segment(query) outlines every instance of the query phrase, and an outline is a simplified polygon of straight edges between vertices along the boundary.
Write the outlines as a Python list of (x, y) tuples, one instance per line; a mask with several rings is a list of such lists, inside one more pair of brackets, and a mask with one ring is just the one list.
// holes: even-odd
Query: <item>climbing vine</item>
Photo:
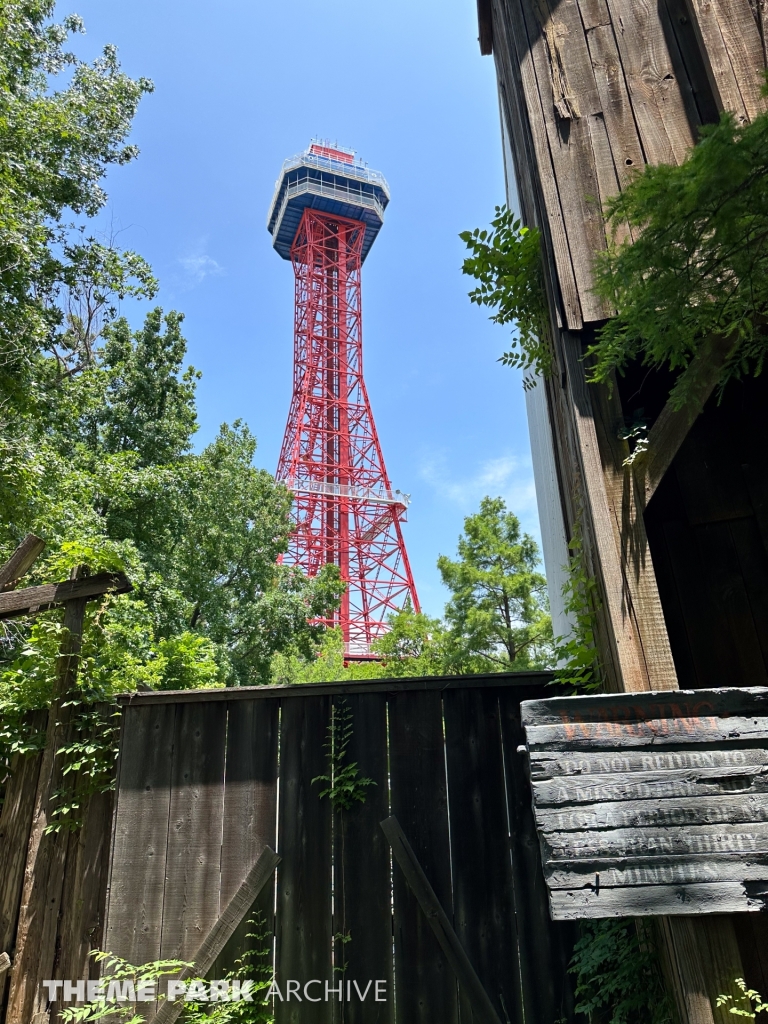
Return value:
[(349, 744), (353, 733), (353, 727), (351, 711), (345, 698), (341, 698), (334, 706), (325, 744), (328, 768), (327, 773), (313, 778), (312, 783), (324, 783), (326, 787), (319, 792), (320, 798), (328, 797), (336, 810), (350, 810), (356, 802), (365, 802), (368, 788), (377, 784), (373, 780), (361, 776), (356, 762), (348, 762), (347, 757)]
[(478, 286), (469, 293), (471, 302), (497, 309), (490, 319), (499, 324), (516, 323), (519, 337), (513, 339), (509, 350), (502, 355), (500, 361), (506, 365), (534, 372), (524, 380), (524, 386), (531, 387), (537, 374), (548, 375), (552, 372), (552, 352), (549, 323), (543, 280), (540, 232), (524, 226), (506, 205), (498, 207), (490, 229), (476, 229), (459, 234), (471, 255), (464, 260), (462, 272), (478, 280)]
[(768, 1013), (768, 1003), (764, 1002), (758, 991), (748, 988), (743, 978), (736, 978), (735, 983), (743, 995), (735, 997), (730, 994), (722, 994), (717, 996), (716, 1003), (717, 1007), (727, 1006), (730, 1014), (755, 1020), (758, 1013)]
[(567, 575), (562, 590), (565, 601), (565, 610), (572, 625), (572, 631), (566, 636), (555, 638), (554, 655), (556, 666), (554, 682), (573, 687), (574, 692), (592, 692), (600, 689), (601, 683), (595, 636), (595, 615), (599, 602), (596, 580), (587, 572), (581, 525), (577, 520), (569, 546), (570, 556), (567, 566)]

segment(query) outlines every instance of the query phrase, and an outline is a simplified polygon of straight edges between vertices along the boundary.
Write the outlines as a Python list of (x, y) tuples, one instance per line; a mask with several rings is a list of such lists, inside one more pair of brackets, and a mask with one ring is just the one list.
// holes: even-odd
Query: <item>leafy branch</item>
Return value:
[[(594, 358), (592, 381), (607, 382), (613, 370), (620, 372), (633, 360), (681, 374), (670, 395), (677, 408), (686, 403), (692, 382), (684, 372), (709, 337), (732, 339), (734, 347), (719, 376), (720, 390), (729, 379), (762, 372), (768, 349), (768, 113), (742, 126), (726, 111), (717, 124), (701, 128), (701, 140), (680, 166), (646, 166), (621, 194), (609, 200), (606, 211), (614, 241), (596, 260), (596, 292), (618, 311), (601, 330), (589, 354)], [(617, 232), (628, 224), (635, 239), (616, 243)]]
[(719, 994), (716, 1001), (717, 1008), (736, 1003), (736, 998), (742, 1000), (743, 1006), (733, 1005), (728, 1006), (728, 1013), (755, 1020), (758, 1013), (764, 1012), (768, 1013), (768, 1003), (764, 1002), (761, 996), (756, 990), (748, 989), (745, 980), (741, 978), (736, 978), (735, 983), (742, 993), (742, 997), (738, 997), (728, 994)]
[(565, 601), (565, 610), (573, 626), (569, 635), (555, 638), (554, 657), (557, 667), (555, 671), (555, 682), (573, 687), (575, 692), (590, 692), (600, 689), (600, 679), (595, 636), (595, 612), (599, 602), (596, 580), (586, 570), (581, 526), (577, 522), (569, 547), (571, 553), (567, 567), (567, 575), (562, 590)]
[[(552, 354), (549, 323), (543, 280), (540, 232), (524, 226), (505, 205), (496, 207), (496, 216), (491, 222), (491, 230), (477, 229), (459, 234), (472, 254), (463, 262), (462, 271), (480, 282), (469, 294), (471, 302), (498, 310), (490, 319), (497, 324), (517, 323), (518, 334), (500, 360), (505, 365), (519, 368), (524, 371), (532, 369), (534, 374), (549, 375), (552, 371)], [(534, 385), (530, 376), (524, 383), (527, 388)]]

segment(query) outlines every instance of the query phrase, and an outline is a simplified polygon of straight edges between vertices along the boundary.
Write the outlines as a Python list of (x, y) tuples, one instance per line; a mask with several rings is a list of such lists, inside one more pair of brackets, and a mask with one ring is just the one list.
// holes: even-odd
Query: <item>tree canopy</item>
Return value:
[[(311, 580), (278, 562), (290, 535), (290, 493), (253, 462), (257, 442), (244, 423), (224, 424), (213, 441), (195, 450), (197, 370), (187, 365), (182, 313), (151, 308), (137, 330), (118, 314), (120, 298), (151, 298), (158, 286), (146, 261), (89, 232), (89, 224), (106, 202), (104, 179), (111, 165), (130, 163), (138, 153), (128, 139), (139, 100), (153, 88), (150, 82), (125, 76), (111, 46), (92, 64), (83, 63), (65, 49), (68, 36), (82, 27), (77, 17), (51, 24), (54, 3), (42, 0), (0, 3), (0, 474), (0, 559), (7, 558), (27, 531), (38, 533), (48, 543), (28, 582), (64, 580), (74, 568), (126, 570), (134, 586), (132, 593), (89, 604), (79, 676), (80, 691), (91, 701), (142, 685), (165, 688), (268, 682), (275, 653), (286, 650), (310, 657), (325, 631), (311, 621), (337, 607), (343, 587), (333, 565)], [(6, 627), (0, 650), (0, 706), (8, 740), (14, 715), (48, 702), (61, 635), (61, 611), (50, 611)]]

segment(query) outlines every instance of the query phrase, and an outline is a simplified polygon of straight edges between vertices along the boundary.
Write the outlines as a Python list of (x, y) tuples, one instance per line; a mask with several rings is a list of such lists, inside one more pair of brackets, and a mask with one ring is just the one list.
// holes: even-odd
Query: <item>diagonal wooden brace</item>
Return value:
[[(184, 969), (175, 980), (183, 981), (206, 974), (270, 878), (281, 858), (267, 845), (256, 862), (232, 898), (225, 910), (211, 929), (197, 953), (192, 967)], [(182, 1012), (184, 1005), (182, 999), (174, 1002), (165, 1002), (151, 1020), (149, 1024), (172, 1024)]]
[(448, 919), (403, 832), (396, 817), (392, 816), (380, 823), (392, 850), (393, 854), (440, 945), (459, 983), (472, 1005), (474, 1015), (479, 1024), (500, 1024), (499, 1018), (489, 997)]

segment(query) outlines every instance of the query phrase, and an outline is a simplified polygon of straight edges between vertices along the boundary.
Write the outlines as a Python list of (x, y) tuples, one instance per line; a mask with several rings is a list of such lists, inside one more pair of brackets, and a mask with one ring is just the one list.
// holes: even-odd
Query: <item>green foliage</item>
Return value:
[(415, 613), (409, 602), (403, 609), (390, 617), (388, 631), (371, 644), (372, 653), (381, 658), (382, 676), (390, 677), (439, 675), (450, 671), (447, 631), (441, 621), (422, 613)]
[(245, 936), (251, 945), (235, 962), (233, 969), (225, 973), (228, 981), (253, 981), (253, 1001), (237, 1001), (214, 1004), (191, 1003), (186, 1006), (182, 1018), (183, 1024), (258, 1024), (274, 1024), (274, 1017), (271, 1008), (265, 998), (274, 978), (272, 966), (272, 936), (261, 913), (257, 911), (247, 922), (251, 930)]
[[(768, 1003), (764, 1002), (759, 992), (748, 988), (743, 978), (736, 978), (735, 985), (741, 990), (742, 996), (739, 998), (729, 994), (718, 995), (716, 1002), (717, 1007), (728, 1006), (728, 1012), (734, 1015), (746, 1017), (755, 1021), (757, 1013), (764, 1012), (768, 1013)], [(742, 1004), (738, 1005), (737, 999)]]
[(130, 295), (151, 295), (156, 284), (146, 263), (138, 256), (86, 236), (83, 228), (68, 223), (68, 214), (94, 216), (104, 205), (107, 198), (101, 183), (110, 165), (129, 163), (138, 153), (126, 140), (141, 96), (153, 89), (148, 79), (132, 80), (120, 70), (115, 48), (109, 45), (92, 65), (81, 62), (64, 48), (69, 33), (83, 31), (80, 19), (72, 15), (59, 25), (48, 23), (55, 9), (54, 0), (4, 0), (0, 6), (0, 304), (0, 387), (7, 411), (35, 400), (35, 363), (39, 350), (65, 347), (83, 301), (96, 319), (114, 316), (115, 300)]
[[(139, 99), (152, 85), (123, 75), (112, 46), (92, 65), (85, 65), (63, 49), (69, 32), (81, 29), (78, 18), (52, 26), (53, 0), (0, 0), (0, 560), (7, 558), (27, 531), (43, 536), (48, 546), (27, 580), (30, 584), (66, 579), (75, 566), (125, 571), (134, 591), (88, 603), (76, 689), (65, 698), (74, 717), (73, 736), (60, 751), (65, 777), (50, 827), (77, 827), (79, 809), (89, 793), (112, 785), (116, 741), (113, 716), (116, 694), (137, 688), (174, 689), (267, 682), (274, 654), (287, 650), (309, 658), (324, 630), (308, 621), (332, 613), (344, 588), (334, 566), (309, 579), (276, 563), (288, 544), (291, 495), (266, 472), (254, 467), (255, 439), (243, 423), (224, 424), (213, 442), (195, 452), (197, 370), (187, 365), (181, 313), (152, 309), (137, 331), (116, 314), (118, 299), (152, 296), (157, 284), (142, 258), (92, 238), (70, 218), (91, 218), (107, 201), (101, 184), (110, 165), (130, 162), (137, 150), (126, 142)], [(0, 640), (0, 761), (39, 745), (41, 737), (30, 734), (28, 711), (50, 706), (62, 633), (60, 608), (6, 626)]]
[(516, 323), (519, 337), (513, 340), (509, 351), (500, 358), (503, 364), (527, 370), (533, 369), (534, 374), (550, 374), (552, 365), (552, 355), (547, 307), (543, 283), (540, 234), (537, 229), (525, 228), (506, 206), (497, 207), (490, 229), (467, 231), (460, 234), (471, 254), (463, 263), (462, 272), (473, 277), (480, 283), (469, 294), (471, 302), (498, 310), (490, 319), (499, 324)]
[(97, 963), (103, 964), (101, 979), (104, 996), (80, 1006), (62, 1006), (58, 1011), (61, 1019), (66, 1022), (86, 1022), (108, 1020), (116, 1024), (142, 1024), (147, 1018), (137, 1013), (133, 1004), (108, 1000), (111, 983), (117, 983), (121, 990), (124, 983), (129, 982), (137, 993), (140, 987), (156, 984), (163, 979), (175, 977), (183, 970), (194, 965), (180, 960), (159, 960), (139, 966), (132, 965), (123, 959), (108, 952), (94, 950), (91, 954)]
[[(708, 337), (717, 335), (732, 339), (737, 347), (722, 373), (721, 386), (730, 378), (762, 371), (767, 351), (768, 275), (768, 114), (763, 114), (742, 126), (726, 111), (717, 124), (701, 128), (701, 140), (681, 166), (646, 166), (622, 193), (608, 201), (607, 214), (614, 231), (614, 244), (597, 260), (597, 292), (616, 308), (618, 314), (607, 322), (591, 351), (594, 360), (593, 379), (601, 382), (636, 358), (650, 366), (683, 371)], [(686, 401), (688, 378), (682, 373), (671, 395), (678, 408)], [(628, 224), (635, 239), (616, 244), (616, 231)]]
[[(235, 962), (234, 967), (224, 975), (227, 981), (252, 981), (252, 999), (206, 1003), (185, 1000), (181, 1019), (184, 1024), (274, 1024), (273, 1015), (263, 996), (270, 987), (273, 977), (271, 962), (271, 937), (261, 914), (257, 912), (246, 922), (250, 930), (244, 938), (252, 945)], [(178, 977), (181, 971), (194, 965), (180, 960), (163, 960), (151, 962), (137, 967), (110, 953), (96, 950), (91, 954), (97, 962), (103, 964), (101, 983), (104, 990), (103, 996), (78, 1007), (65, 1006), (58, 1012), (64, 1022), (85, 1022), (108, 1020), (116, 1024), (143, 1024), (147, 1018), (135, 1010), (143, 1005), (108, 1001), (111, 983), (131, 982), (136, 993), (142, 985), (156, 985), (163, 980)], [(191, 978), (187, 984), (204, 981), (199, 978)]]
[(566, 636), (556, 638), (554, 642), (555, 682), (573, 687), (575, 692), (589, 692), (599, 690), (601, 685), (595, 638), (595, 612), (599, 599), (596, 582), (588, 573), (585, 566), (581, 530), (578, 525), (569, 544), (571, 554), (567, 568), (567, 576), (562, 589), (565, 600), (565, 610), (573, 626), (571, 632)]
[(321, 799), (327, 796), (337, 811), (350, 810), (356, 802), (365, 802), (368, 787), (377, 784), (372, 780), (361, 776), (356, 762), (347, 761), (348, 748), (353, 732), (352, 714), (346, 699), (342, 697), (334, 703), (325, 746), (328, 766), (327, 773), (311, 779), (313, 784), (317, 782), (326, 784), (319, 794)]
[(569, 970), (576, 978), (577, 1012), (586, 1014), (591, 1024), (670, 1024), (673, 1019), (669, 1001), (665, 993), (656, 950), (647, 929), (640, 935), (633, 919), (605, 919), (581, 922), (581, 936), (575, 946)]
[(457, 671), (520, 670), (548, 667), (552, 657), (552, 639), (545, 578), (538, 570), (540, 560), (537, 545), (531, 536), (521, 533), (519, 521), (500, 498), (484, 497), (481, 502), (480, 511), (464, 519), (464, 534), (459, 539), (457, 561), (441, 555), (437, 563), (442, 579), (452, 596), (446, 608), (448, 659)]
[(271, 670), (272, 682), (277, 684), (316, 683), (359, 679), (438, 675), (455, 671), (449, 663), (447, 631), (441, 621), (413, 611), (411, 605), (389, 616), (389, 630), (371, 643), (371, 652), (375, 660), (345, 663), (344, 644), (340, 628), (328, 629), (316, 648), (305, 657), (296, 653), (279, 653), (273, 658)]

